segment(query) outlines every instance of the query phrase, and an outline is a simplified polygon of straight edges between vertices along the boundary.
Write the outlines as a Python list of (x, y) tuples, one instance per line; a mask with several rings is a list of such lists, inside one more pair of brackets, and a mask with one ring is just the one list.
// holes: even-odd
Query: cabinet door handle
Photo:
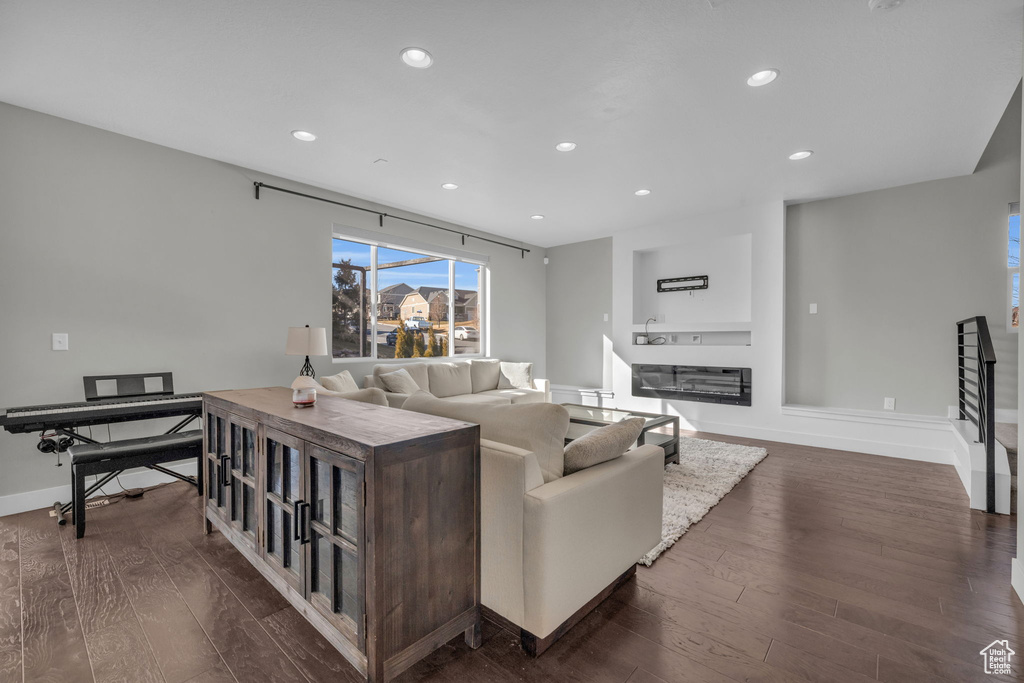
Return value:
[(300, 512), (303, 502), (300, 500), (296, 500), (293, 504), (293, 540), (300, 541)]
[(231, 485), (231, 472), (229, 463), (230, 459), (230, 455), (224, 455), (220, 457), (221, 475), (221, 482), (222, 486), (227, 487)]
[(311, 539), (311, 533), (310, 529), (311, 519), (311, 507), (309, 503), (302, 503), (299, 509), (301, 518), (300, 527), (301, 536), (300, 543), (302, 545), (309, 543)]

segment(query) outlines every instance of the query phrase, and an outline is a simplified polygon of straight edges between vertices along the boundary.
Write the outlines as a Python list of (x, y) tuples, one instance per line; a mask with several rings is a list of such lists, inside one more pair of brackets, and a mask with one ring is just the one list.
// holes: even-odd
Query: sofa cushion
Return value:
[(483, 396), (507, 398), (512, 404), (531, 403), (540, 403), (546, 401), (546, 392), (532, 389), (497, 389), (483, 392), (477, 395)]
[(514, 388), (527, 389), (532, 388), (532, 363), (500, 362), (500, 368), (497, 389), (510, 389)]
[(564, 440), (569, 424), (569, 413), (563, 406), (547, 403), (512, 405), (496, 405), (456, 402), (449, 399), (439, 399), (425, 392), (418, 392), (407, 399), (404, 404), (405, 409), (478, 424), (481, 438), (502, 443), (533, 452), (541, 469), (545, 483), (562, 477), (564, 445)]
[(646, 422), (643, 418), (635, 417), (595, 429), (571, 442), (564, 450), (564, 474), (568, 475), (595, 465), (620, 457), (638, 438)]
[(319, 380), (325, 389), (336, 392), (351, 392), (358, 391), (359, 387), (348, 370), (344, 370), (336, 375), (323, 377)]
[(513, 402), (508, 396), (496, 395), (488, 392), (477, 394), (463, 394), (446, 397), (443, 400), (456, 403), (482, 404), (501, 404), (508, 405)]
[(472, 389), (473, 393), (479, 393), (485, 391), (497, 389), (500, 371), (500, 361), (495, 359), (472, 360), (471, 367)]
[(404, 369), (410, 374), (416, 383), (418, 388), (425, 391), (431, 391), (429, 381), (426, 363), (418, 362), (420, 363), (410, 363), (386, 365), (375, 365), (373, 371), (374, 384), (378, 387), (387, 390), (380, 378), (381, 375)]
[(470, 364), (466, 362), (446, 362), (444, 363), (430, 363), (427, 367), (430, 389), (430, 393), (439, 398), (473, 393)]
[(379, 378), (383, 383), (387, 391), (400, 394), (411, 394), (420, 390), (420, 389), (410, 373), (404, 368), (396, 371), (379, 375)]

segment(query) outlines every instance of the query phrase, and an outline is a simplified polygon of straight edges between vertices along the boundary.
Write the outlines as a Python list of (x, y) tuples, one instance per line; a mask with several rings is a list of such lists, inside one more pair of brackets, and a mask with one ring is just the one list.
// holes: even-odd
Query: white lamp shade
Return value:
[(309, 327), (289, 327), (286, 348), (286, 355), (309, 356), (324, 356), (328, 355), (326, 328), (320, 327), (315, 328)]

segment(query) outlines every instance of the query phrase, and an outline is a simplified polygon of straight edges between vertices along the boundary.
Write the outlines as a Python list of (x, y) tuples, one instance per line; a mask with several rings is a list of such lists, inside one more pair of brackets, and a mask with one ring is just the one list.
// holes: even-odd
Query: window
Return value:
[(1020, 212), (1018, 203), (1012, 203), (1010, 207), (1010, 214), (1008, 224), (1008, 256), (1007, 260), (1008, 272), (1008, 298), (1009, 302), (1008, 311), (1008, 330), (1019, 330), (1020, 263)]
[(409, 248), (346, 235), (336, 235), (332, 242), (332, 355), (336, 358), (394, 358), (480, 355), (483, 349), (482, 300), (485, 265), (458, 255), (434, 253), (414, 247)]

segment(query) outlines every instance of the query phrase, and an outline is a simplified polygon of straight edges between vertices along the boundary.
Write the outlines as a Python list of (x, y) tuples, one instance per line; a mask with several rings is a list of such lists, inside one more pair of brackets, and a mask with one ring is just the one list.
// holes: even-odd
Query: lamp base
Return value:
[(305, 362), (300, 371), (299, 376), (307, 376), (315, 378), (315, 372), (311, 364), (308, 356), (305, 357)]

